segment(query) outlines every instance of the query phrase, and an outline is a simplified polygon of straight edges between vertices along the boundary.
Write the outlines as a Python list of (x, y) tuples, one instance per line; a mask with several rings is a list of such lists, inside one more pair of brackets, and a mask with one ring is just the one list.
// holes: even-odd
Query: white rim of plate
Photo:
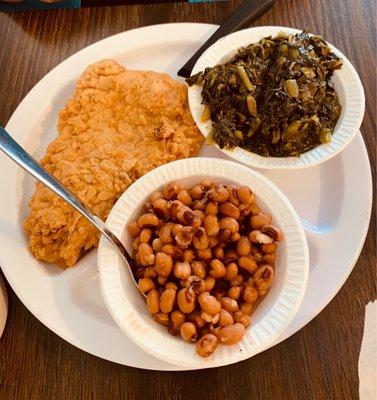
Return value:
[[(332, 45), (327, 42), (332, 52), (342, 59), (343, 65), (340, 70), (335, 71), (334, 75), (341, 84), (341, 88), (344, 92), (344, 102), (342, 106), (342, 113), (336, 126), (330, 143), (321, 145), (297, 157), (264, 157), (237, 147), (231, 150), (218, 148), (228, 156), (246, 165), (259, 168), (272, 169), (287, 169), (304, 168), (316, 165), (329, 160), (343, 150), (352, 140), (359, 130), (365, 112), (365, 98), (363, 86), (355, 69), (345, 55)], [(203, 53), (193, 68), (192, 75), (202, 71), (207, 67), (212, 67), (223, 62), (229, 55), (233, 55), (235, 51), (267, 36), (276, 35), (280, 32), (295, 34), (302, 30), (280, 26), (261, 26), (243, 30), (230, 34), (219, 40)], [(211, 129), (212, 121), (200, 122), (204, 107), (201, 103), (201, 87), (195, 85), (189, 88), (188, 95), (190, 108), (195, 121), (202, 134), (207, 137)]]
[[(128, 272), (127, 288), (123, 287), (121, 280), (122, 269), (126, 268), (119, 254), (105, 238), (101, 237), (98, 250), (97, 265), (99, 272), (101, 291), (108, 310), (122, 331), (136, 344), (150, 354), (166, 362), (185, 367), (216, 367), (241, 361), (265, 350), (273, 345), (291, 321), (299, 309), (306, 289), (309, 272), (309, 252), (305, 234), (295, 210), (283, 192), (263, 175), (236, 162), (211, 158), (200, 157), (176, 161), (156, 168), (139, 179), (127, 189), (114, 206), (106, 221), (107, 225), (120, 239), (125, 231), (127, 222), (136, 208), (145, 202), (146, 197), (152, 192), (175, 180), (181, 180), (187, 178), (207, 176), (211, 179), (233, 181), (250, 186), (261, 201), (267, 204), (275, 222), (284, 231), (287, 260), (284, 282), (275, 302), (265, 315), (254, 325), (247, 329), (243, 341), (233, 346), (221, 346), (212, 358), (203, 359), (196, 355), (194, 347), (163, 332), (157, 330), (157, 324), (151, 319), (142, 318), (131, 304), (126, 293), (134, 284)], [(171, 347), (174, 340), (174, 352)]]

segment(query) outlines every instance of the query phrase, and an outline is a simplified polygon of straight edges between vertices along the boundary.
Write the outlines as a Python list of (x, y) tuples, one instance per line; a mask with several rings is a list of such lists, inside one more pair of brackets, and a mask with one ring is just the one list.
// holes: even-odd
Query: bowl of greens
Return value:
[(189, 103), (194, 120), (209, 143), (217, 147), (229, 156), (249, 166), (271, 169), (282, 168), (304, 168), (324, 162), (342, 151), (358, 132), (364, 114), (365, 102), (363, 87), (353, 66), (341, 52), (318, 36), (296, 29), (272, 26), (251, 28), (228, 35), (209, 48), (196, 63), (191, 77), (186, 80), (189, 86)]

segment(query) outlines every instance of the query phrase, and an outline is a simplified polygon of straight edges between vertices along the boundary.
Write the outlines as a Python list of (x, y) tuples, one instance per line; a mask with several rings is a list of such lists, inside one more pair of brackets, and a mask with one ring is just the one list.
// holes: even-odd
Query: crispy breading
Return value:
[[(114, 203), (130, 184), (143, 174), (162, 164), (178, 159), (197, 155), (203, 138), (195, 125), (188, 107), (186, 86), (161, 73), (140, 71), (129, 71), (113, 60), (104, 60), (88, 67), (78, 82), (73, 96), (60, 113), (58, 125), (59, 136), (48, 146), (46, 154), (41, 161), (42, 165), (76, 195), (101, 218), (106, 218)], [(74, 265), (84, 251), (98, 244), (99, 234), (95, 228), (62, 200), (42, 184), (37, 183), (35, 192), (29, 204), (30, 213), (24, 224), (29, 240), (30, 251), (37, 259), (67, 267)]]

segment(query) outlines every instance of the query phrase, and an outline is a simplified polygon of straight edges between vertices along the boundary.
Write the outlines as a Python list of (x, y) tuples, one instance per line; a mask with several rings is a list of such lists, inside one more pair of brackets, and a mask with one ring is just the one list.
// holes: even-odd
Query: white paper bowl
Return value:
[[(330, 50), (342, 59), (343, 65), (340, 70), (335, 71), (332, 81), (342, 107), (341, 115), (334, 130), (331, 142), (317, 147), (297, 157), (263, 157), (238, 147), (230, 150), (220, 149), (227, 155), (249, 166), (268, 169), (289, 169), (309, 167), (323, 162), (333, 157), (345, 148), (352, 140), (358, 131), (363, 118), (365, 107), (365, 99), (363, 87), (356, 71), (348, 59), (335, 47), (329, 44)], [(239, 31), (222, 38), (208, 49), (199, 59), (193, 68), (192, 75), (202, 71), (207, 67), (211, 67), (225, 62), (236, 54), (237, 50), (270, 35), (275, 36), (280, 32), (294, 34), (302, 31), (293, 28), (274, 26), (262, 26)], [(201, 103), (201, 86), (195, 85), (189, 88), (188, 96), (191, 112), (196, 123), (203, 135), (207, 137), (211, 129), (212, 121), (207, 121), (206, 123), (200, 122), (204, 107)]]
[(297, 215), (285, 195), (263, 175), (235, 162), (212, 158), (192, 158), (169, 163), (150, 172), (135, 182), (118, 200), (107, 219), (107, 225), (123, 242), (131, 252), (131, 240), (126, 230), (127, 223), (139, 216), (143, 205), (151, 193), (162, 188), (171, 181), (180, 181), (190, 186), (200, 182), (203, 178), (209, 178), (216, 182), (241, 184), (249, 186), (257, 196), (260, 208), (272, 214), (274, 224), (284, 232), (286, 238), (279, 247), (275, 281), (268, 296), (263, 300), (252, 317), (252, 323), (241, 342), (232, 346), (219, 346), (215, 354), (205, 360), (195, 353), (195, 345), (188, 344), (178, 337), (170, 336), (164, 327), (153, 321), (148, 312), (144, 300), (136, 288), (127, 268), (116, 250), (102, 237), (99, 244), (98, 255), (98, 267), (102, 294), (108, 309), (117, 324), (127, 336), (148, 353), (160, 359), (175, 365), (194, 368), (214, 367), (233, 363), (250, 357), (272, 346), (299, 309), (307, 284), (309, 265), (308, 248), (304, 232)]

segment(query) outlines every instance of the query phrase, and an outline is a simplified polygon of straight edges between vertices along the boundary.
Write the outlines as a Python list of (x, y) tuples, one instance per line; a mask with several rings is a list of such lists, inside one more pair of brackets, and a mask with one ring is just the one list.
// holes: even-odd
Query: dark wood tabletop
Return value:
[[(178, 373), (145, 371), (114, 364), (92, 356), (72, 346), (46, 328), (24, 306), (8, 286), (9, 312), (7, 324), (0, 342), (0, 400), (111, 399), (286, 399), (358, 399), (358, 358), (363, 330), (365, 305), (376, 297), (375, 206), (367, 240), (355, 268), (341, 290), (326, 308), (311, 322), (288, 340), (261, 354), (238, 364), (210, 370)], [(231, 0), (222, 2), (202, 4), (164, 4), (0, 14), (0, 124), (5, 125), (21, 100), (46, 73), (70, 55), (90, 44), (113, 34), (141, 26), (171, 22), (204, 22), (220, 24), (242, 1)], [(366, 91), (366, 111), (361, 130), (368, 149), (375, 183), (376, 147), (376, 131), (375, 28), (376, 2), (372, 0), (276, 0), (275, 7), (258, 21), (256, 25), (282, 25), (310, 29), (321, 34), (347, 55), (358, 71)]]

